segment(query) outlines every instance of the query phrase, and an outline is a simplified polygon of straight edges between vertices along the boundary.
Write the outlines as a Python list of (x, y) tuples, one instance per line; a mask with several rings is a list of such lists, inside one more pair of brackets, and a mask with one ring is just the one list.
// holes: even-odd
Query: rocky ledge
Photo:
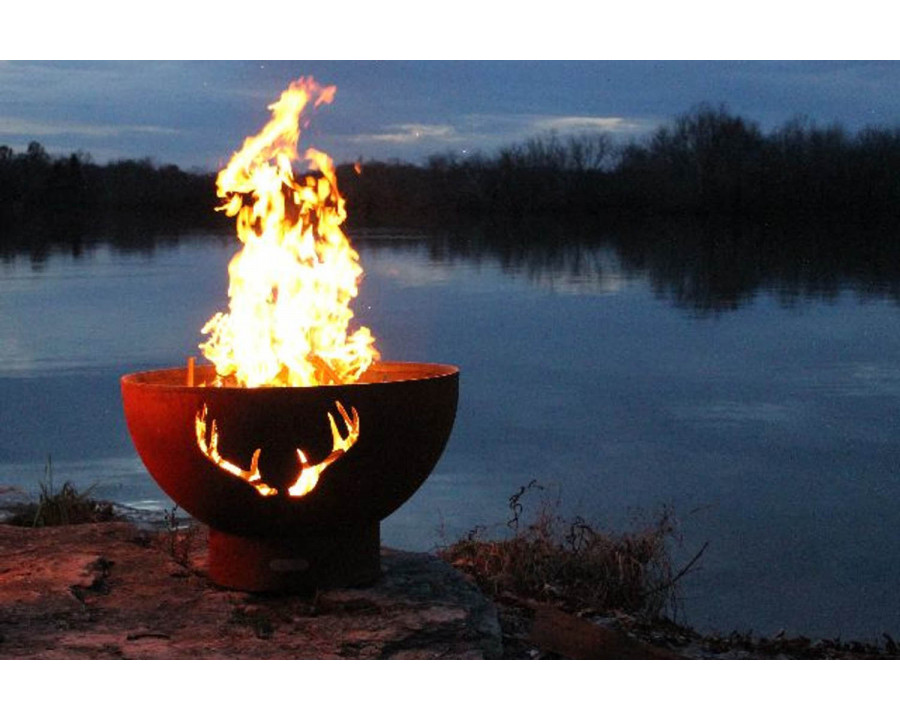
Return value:
[(898, 658), (900, 652), (891, 637), (882, 648), (859, 643), (797, 638), (758, 638), (735, 634), (712, 638), (663, 620), (643, 622), (626, 615), (589, 616), (502, 593), (491, 601), (460, 571), (434, 555), (382, 549), (383, 577), (371, 587), (321, 591), (313, 596), (263, 595), (220, 589), (209, 582), (205, 570), (207, 543), (202, 526), (172, 529), (115, 521), (41, 528), (0, 525), (0, 659), (79, 659), (102, 658), (169, 659), (321, 659), (346, 658), (469, 659), (631, 659)]
[(0, 525), (0, 658), (136, 658), (155, 659), (200, 658), (293, 659), (361, 658), (494, 658), (502, 656), (502, 640), (496, 609), (464, 575), (433, 555), (382, 550), (383, 577), (371, 587), (324, 591), (312, 596), (266, 596), (219, 589), (209, 582), (204, 571), (206, 544), (202, 529), (179, 533), (142, 530), (127, 522), (110, 522), (34, 529)]

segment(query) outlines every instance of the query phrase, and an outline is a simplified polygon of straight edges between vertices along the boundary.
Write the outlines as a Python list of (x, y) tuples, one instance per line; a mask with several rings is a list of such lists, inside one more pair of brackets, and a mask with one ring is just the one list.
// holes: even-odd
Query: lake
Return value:
[[(384, 545), (426, 551), (482, 525), (501, 532), (509, 515), (508, 498), (534, 478), (546, 489), (526, 493), (525, 508), (558, 501), (560, 511), (617, 531), (647, 523), (667, 507), (678, 521), (677, 557), (684, 562), (709, 541), (698, 567), (682, 580), (683, 621), (703, 631), (747, 631), (880, 641), (885, 631), (900, 639), (900, 538), (895, 524), (900, 513), (900, 439), (896, 430), (900, 399), (900, 316), (896, 258), (868, 248), (858, 256), (800, 241), (788, 252), (782, 238), (692, 229), (569, 230), (495, 228), (445, 232), (375, 229), (349, 231), (366, 272), (354, 309), (359, 322), (372, 328), (384, 359), (453, 363), (461, 368), (461, 398), (453, 435), (433, 475), (412, 499), (381, 525)], [(35, 492), (51, 456), (54, 483), (70, 481), (100, 497), (161, 512), (173, 507), (145, 472), (125, 429), (118, 384), (121, 374), (184, 363), (196, 350), (204, 321), (226, 305), (227, 263), (238, 246), (230, 233), (200, 232), (127, 243), (102, 235), (30, 249), (9, 246), (0, 256), (0, 484)]]

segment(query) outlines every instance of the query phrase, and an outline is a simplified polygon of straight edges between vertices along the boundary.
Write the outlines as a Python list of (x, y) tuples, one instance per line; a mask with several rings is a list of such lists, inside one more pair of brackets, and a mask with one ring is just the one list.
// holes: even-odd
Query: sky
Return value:
[(185, 169), (215, 170), (223, 166), (245, 137), (256, 133), (270, 117), (267, 108), (294, 78), (311, 75), (321, 83), (337, 85), (335, 101), (316, 110), (300, 143), (322, 149), (340, 162), (367, 159), (419, 162), (436, 153), (490, 153), (498, 147), (554, 131), (562, 135), (603, 130), (624, 139), (642, 136), (701, 102), (721, 105), (769, 130), (801, 115), (822, 126), (837, 122), (852, 131), (868, 125), (900, 127), (900, 62), (814, 61), (70, 61), (0, 61), (0, 143), (21, 153), (33, 139), (54, 156), (83, 150), (99, 163), (126, 158), (150, 158), (160, 164), (174, 163)]
[(545, 133), (573, 134), (603, 130), (624, 141), (641, 137), (700, 104), (721, 105), (768, 131), (800, 115), (820, 125), (839, 123), (852, 132), (868, 125), (900, 127), (900, 66), (893, 23), (876, 21), (884, 13), (882, 0), (855, 0), (852, 13), (840, 4), (815, 7), (787, 0), (755, 0), (752, 8), (713, 0), (632, 0), (595, 7), (583, 0), (555, 0), (551, 5), (480, 0), (344, 0), (329, 4), (276, 0), (257, 5), (227, 0), (156, 0), (151, 4), (111, 6), (104, 0), (63, 4), (15, 3), (4, 9), (4, 35), (0, 50), (0, 143), (20, 152), (34, 139), (55, 156), (83, 151), (100, 163), (126, 158), (144, 158), (189, 169), (218, 170), (247, 137), (256, 134), (269, 118), (268, 107), (293, 80), (305, 75), (338, 88), (334, 103), (314, 112), (300, 145), (317, 147), (341, 162), (364, 160), (422, 161), (432, 154), (486, 152)]

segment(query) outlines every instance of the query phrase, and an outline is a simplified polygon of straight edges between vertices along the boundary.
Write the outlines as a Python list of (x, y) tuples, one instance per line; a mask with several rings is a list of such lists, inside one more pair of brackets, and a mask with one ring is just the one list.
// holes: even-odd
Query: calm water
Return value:
[[(895, 528), (900, 513), (898, 412), (900, 408), (900, 318), (894, 281), (865, 273), (840, 277), (824, 268), (751, 267), (745, 258), (734, 261), (748, 272), (710, 266), (705, 251), (684, 251), (702, 262), (690, 264), (659, 243), (651, 250), (609, 242), (564, 242), (551, 251), (501, 243), (485, 250), (476, 237), (440, 238), (371, 230), (354, 234), (367, 273), (355, 308), (359, 321), (372, 327), (385, 359), (445, 362), (461, 366), (461, 401), (453, 436), (436, 471), (412, 500), (382, 524), (384, 543), (424, 551), (480, 525), (504, 527), (509, 495), (536, 478), (567, 515), (576, 513), (612, 529), (626, 529), (635, 516), (651, 517), (665, 504), (678, 517), (685, 558), (710, 541), (699, 570), (683, 580), (685, 620), (701, 630), (749, 630), (879, 640), (884, 630), (900, 639), (900, 537)], [(134, 453), (122, 417), (117, 379), (127, 372), (182, 363), (200, 341), (199, 327), (226, 303), (227, 263), (236, 248), (230, 236), (195, 236), (136, 252), (98, 241), (73, 252), (7, 253), (0, 267), (0, 484), (34, 491), (52, 454), (54, 480), (94, 486), (96, 495), (158, 510), (171, 508)]]

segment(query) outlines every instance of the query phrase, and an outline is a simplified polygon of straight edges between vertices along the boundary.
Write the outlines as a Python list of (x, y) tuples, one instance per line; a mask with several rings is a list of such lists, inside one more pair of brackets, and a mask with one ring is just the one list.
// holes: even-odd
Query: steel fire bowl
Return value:
[[(122, 377), (121, 384), (127, 426), (140, 457), (157, 483), (180, 507), (215, 530), (232, 535), (257, 538), (328, 534), (342, 527), (374, 526), (408, 499), (427, 478), (442, 453), (454, 423), (458, 397), (458, 368), (447, 365), (411, 363), (377, 363), (352, 385), (253, 389), (203, 386), (215, 377), (212, 366), (197, 367), (194, 386), (188, 386), (184, 367), (137, 373)], [(343, 435), (347, 435), (335, 404), (341, 403), (349, 414), (354, 407), (360, 419), (359, 438), (355, 445), (323, 472), (316, 487), (306, 495), (292, 498), (287, 492), (301, 468), (296, 449), (302, 450), (312, 464), (321, 461), (333, 450), (328, 414), (332, 413)], [(206, 405), (208, 422), (217, 421), (221, 457), (246, 470), (256, 449), (260, 450), (258, 465), (262, 482), (279, 490), (275, 496), (262, 496), (251, 484), (221, 469), (198, 448), (195, 420)]]

